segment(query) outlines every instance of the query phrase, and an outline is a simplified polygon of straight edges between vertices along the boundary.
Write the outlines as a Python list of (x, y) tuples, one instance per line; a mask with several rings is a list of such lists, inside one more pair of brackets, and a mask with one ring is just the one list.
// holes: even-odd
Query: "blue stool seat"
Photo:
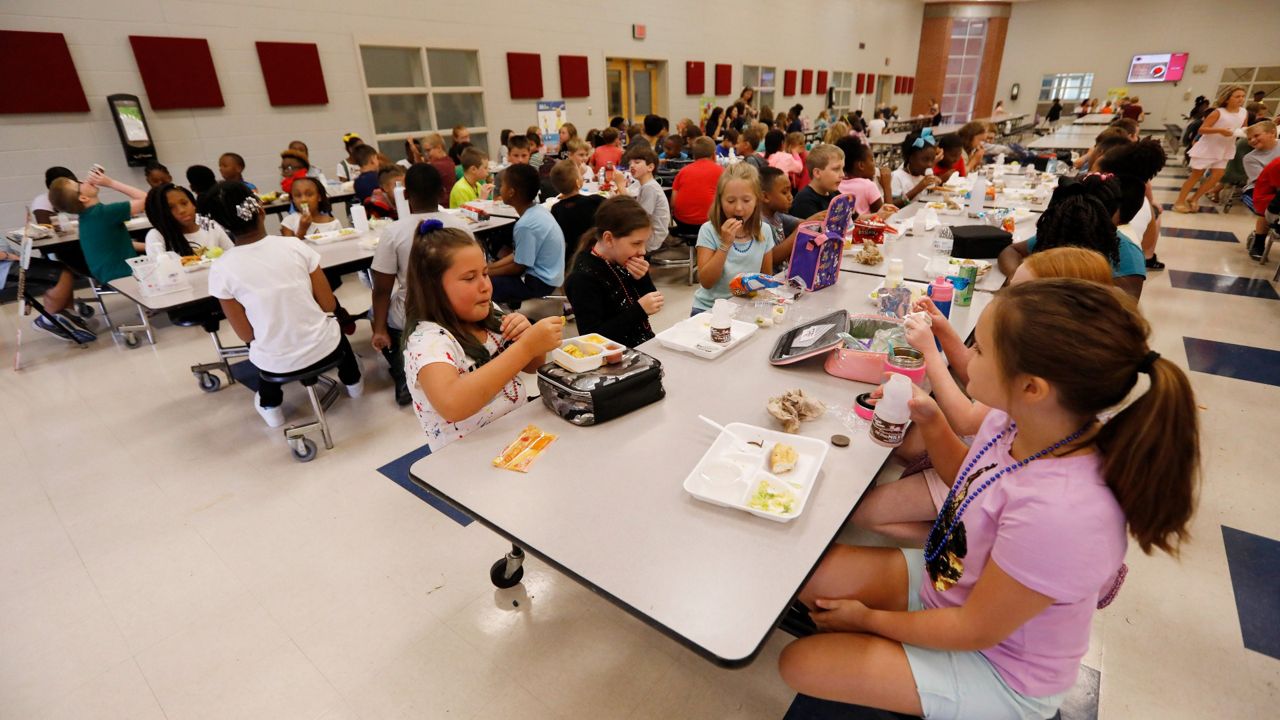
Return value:
[(320, 366), (314, 366), (301, 371), (282, 373), (276, 373), (260, 369), (259, 374), (262, 380), (282, 384), (298, 382), (307, 387), (317, 384), (322, 374), (336, 368), (340, 363), (340, 359), (335, 359)]

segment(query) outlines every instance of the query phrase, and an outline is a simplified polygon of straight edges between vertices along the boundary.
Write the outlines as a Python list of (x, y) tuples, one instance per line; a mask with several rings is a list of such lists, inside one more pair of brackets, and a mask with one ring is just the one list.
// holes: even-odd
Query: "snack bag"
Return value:
[(752, 297), (756, 293), (762, 290), (780, 287), (783, 283), (767, 275), (760, 273), (740, 273), (730, 281), (730, 291), (732, 295), (742, 297)]

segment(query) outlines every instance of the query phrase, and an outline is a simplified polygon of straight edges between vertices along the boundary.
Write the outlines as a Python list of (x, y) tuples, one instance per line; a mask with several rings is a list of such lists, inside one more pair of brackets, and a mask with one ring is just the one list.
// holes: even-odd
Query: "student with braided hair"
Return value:
[(1160, 141), (1149, 138), (1140, 141), (1122, 144), (1107, 150), (1097, 161), (1098, 171), (1113, 173), (1120, 179), (1122, 195), (1119, 221), (1129, 232), (1121, 235), (1139, 244), (1143, 251), (1146, 269), (1161, 270), (1166, 266), (1155, 255), (1155, 247), (1158, 240), (1160, 207), (1154, 200), (1151, 182), (1165, 165), (1167, 157)]

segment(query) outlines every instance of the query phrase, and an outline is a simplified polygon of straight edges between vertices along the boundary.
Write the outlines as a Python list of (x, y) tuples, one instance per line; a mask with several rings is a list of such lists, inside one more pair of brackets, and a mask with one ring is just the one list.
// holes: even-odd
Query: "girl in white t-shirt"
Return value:
[[(1200, 136), (1188, 153), (1191, 173), (1182, 186), (1173, 208), (1176, 213), (1197, 213), (1199, 198), (1210, 189), (1216, 186), (1225, 172), (1226, 165), (1235, 155), (1235, 132), (1244, 126), (1248, 115), (1244, 107), (1246, 96), (1245, 88), (1231, 85), (1219, 96), (1216, 108), (1206, 117), (1199, 130)], [(1207, 170), (1210, 177), (1188, 198), (1191, 191), (1202, 178)]]
[(225, 252), (235, 247), (220, 224), (197, 214), (195, 196), (186, 188), (169, 183), (152, 189), (148, 193), (144, 208), (152, 229), (148, 231), (145, 240), (147, 246), (159, 245), (181, 256), (202, 255), (207, 249), (218, 248)]
[(407, 278), (405, 372), (415, 411), (433, 452), (523, 405), (529, 399), (519, 373), (534, 371), (545, 362), (545, 354), (556, 348), (562, 339), (564, 319), (558, 316), (547, 318), (533, 325), (521, 314), (500, 315), (492, 302), (492, 284), (488, 276), (486, 259), (478, 243), (463, 230), (444, 227), (440, 220), (428, 219), (419, 224), (410, 256)]
[(904, 140), (901, 152), (903, 159), (903, 165), (891, 174), (891, 188), (893, 203), (899, 207), (904, 207), (929, 188), (938, 184), (939, 179), (931, 173), (939, 153), (936, 140), (930, 134), (913, 133)]
[[(296, 238), (267, 235), (262, 207), (255, 193), (242, 183), (222, 182), (208, 193), (208, 206), (213, 217), (233, 234), (236, 246), (212, 265), (208, 279), (210, 294), (219, 299), (223, 312), (239, 337), (249, 345), (249, 358), (259, 369), (275, 373), (294, 373), (338, 361), (338, 376), (352, 398), (361, 396), (363, 387), (359, 361), (334, 320), (327, 314), (336, 307), (336, 300), (320, 266), (320, 254)], [(284, 421), (282, 388), (279, 384), (261, 381), (254, 406), (269, 426), (278, 428)]]
[(342, 224), (332, 216), (331, 204), (323, 184), (314, 178), (305, 177), (296, 179), (289, 190), (290, 198), (296, 212), (290, 214), (281, 221), (281, 235), (303, 238), (310, 235), (341, 230)]
[(336, 176), (341, 182), (353, 181), (361, 174), (360, 165), (354, 157), (354, 150), (365, 143), (356, 133), (349, 133), (343, 136), (344, 145), (348, 156), (337, 164), (336, 171)]

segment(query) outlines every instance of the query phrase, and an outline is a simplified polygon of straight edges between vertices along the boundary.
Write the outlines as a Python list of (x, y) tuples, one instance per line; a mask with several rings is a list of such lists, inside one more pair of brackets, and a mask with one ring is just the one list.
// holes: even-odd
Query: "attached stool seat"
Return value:
[[(319, 427), (327, 450), (334, 446), (324, 411), (333, 404), (340, 392), (338, 382), (323, 374), (338, 367), (340, 360), (335, 359), (330, 362), (298, 372), (290, 373), (276, 373), (260, 370), (259, 375), (262, 380), (283, 385), (293, 382), (300, 382), (306, 389), (315, 417), (311, 422), (291, 425), (284, 429), (284, 433), (295, 459), (301, 462), (307, 462), (315, 458), (317, 451), (316, 444), (305, 435)], [(317, 391), (317, 385), (321, 386), (321, 392)]]

